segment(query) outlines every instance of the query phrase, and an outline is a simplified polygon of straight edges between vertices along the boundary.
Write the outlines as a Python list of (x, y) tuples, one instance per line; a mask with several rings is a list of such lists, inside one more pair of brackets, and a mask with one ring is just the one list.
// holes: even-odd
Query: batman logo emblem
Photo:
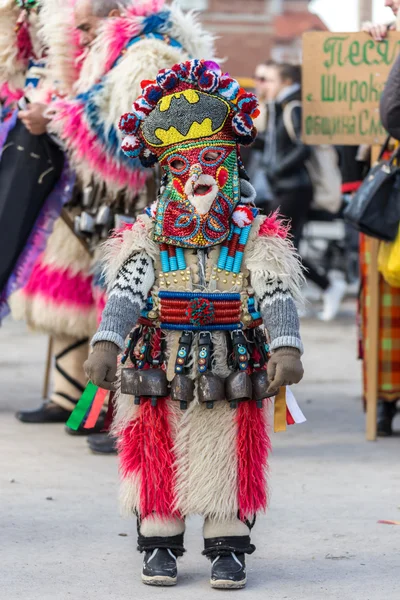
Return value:
[(163, 147), (189, 140), (209, 137), (220, 131), (224, 126), (230, 111), (230, 105), (224, 100), (196, 90), (187, 90), (164, 97), (160, 100), (156, 107), (142, 125), (142, 134), (148, 144), (155, 147)]

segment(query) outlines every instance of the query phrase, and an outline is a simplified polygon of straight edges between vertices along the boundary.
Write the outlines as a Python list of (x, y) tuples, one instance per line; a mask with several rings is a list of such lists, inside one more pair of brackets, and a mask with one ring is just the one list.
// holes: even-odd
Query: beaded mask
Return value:
[(231, 215), (240, 200), (239, 165), (240, 158), (238, 144), (250, 144), (256, 134), (252, 119), (258, 114), (256, 97), (240, 88), (239, 84), (227, 74), (223, 75), (215, 63), (199, 60), (192, 60), (160, 71), (154, 82), (142, 82), (143, 94), (133, 103), (133, 112), (122, 116), (119, 127), (127, 136), (123, 142), (122, 149), (129, 157), (138, 157), (146, 167), (159, 162), (163, 170), (165, 184), (156, 206), (154, 236), (156, 241), (189, 248), (207, 247), (222, 243), (229, 236)]

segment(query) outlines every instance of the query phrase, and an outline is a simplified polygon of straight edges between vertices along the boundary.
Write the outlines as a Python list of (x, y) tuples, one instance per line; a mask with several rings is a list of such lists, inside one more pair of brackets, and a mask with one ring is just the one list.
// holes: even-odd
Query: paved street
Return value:
[[(353, 309), (351, 303), (338, 322), (329, 325), (307, 320), (303, 325), (306, 377), (295, 393), (308, 419), (305, 425), (291, 427), (288, 432), (273, 435), (274, 452), (271, 464), (271, 506), (268, 515), (259, 519), (253, 535), (258, 552), (249, 558), (249, 586), (239, 595), (245, 599), (292, 600), (394, 600), (400, 598), (400, 527), (378, 524), (379, 519), (400, 520), (400, 437), (371, 443), (364, 442), (364, 419), (360, 403), (360, 366), (355, 358), (356, 342)], [(135, 552), (135, 524), (119, 518), (117, 506), (117, 470), (115, 457), (96, 457), (87, 451), (85, 439), (67, 436), (60, 425), (29, 426), (18, 423), (12, 414), (16, 408), (36, 406), (40, 401), (47, 338), (26, 332), (24, 326), (7, 321), (0, 330), (0, 372), (2, 387), (0, 402), (0, 480), (1, 498), (0, 521), (0, 597), (5, 600), (121, 600), (157, 598), (183, 600), (217, 599), (230, 593), (209, 590), (209, 564), (201, 555), (200, 518), (190, 519), (188, 524), (187, 553), (180, 563), (180, 585), (173, 590), (148, 588), (139, 583), (141, 557)]]

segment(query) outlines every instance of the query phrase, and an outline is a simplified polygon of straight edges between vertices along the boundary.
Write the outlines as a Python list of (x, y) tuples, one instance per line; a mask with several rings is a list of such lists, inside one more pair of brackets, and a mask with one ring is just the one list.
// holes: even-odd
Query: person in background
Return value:
[[(362, 26), (362, 31), (367, 33), (376, 41), (381, 41), (386, 38), (388, 31), (394, 31), (397, 29), (396, 24), (396, 20), (388, 24), (375, 24), (367, 20)], [(400, 0), (384, 0), (384, 6), (389, 8), (392, 10), (394, 17), (398, 18), (397, 17), (400, 7)]]
[(259, 102), (260, 115), (254, 120), (254, 124), (257, 130), (257, 137), (254, 143), (249, 150), (249, 158), (248, 162), (245, 166), (249, 176), (253, 183), (256, 193), (256, 205), (267, 215), (271, 210), (270, 206), (273, 198), (272, 191), (266, 176), (265, 170), (262, 166), (264, 143), (267, 118), (267, 103), (270, 99), (268, 98), (266, 86), (267, 79), (268, 63), (261, 63), (256, 67), (254, 77), (256, 95)]
[[(265, 80), (263, 87), (268, 102), (267, 109), (266, 131), (263, 142), (263, 167), (273, 194), (272, 210), (277, 210), (291, 221), (291, 231), (295, 247), (299, 248), (304, 225), (307, 221), (313, 198), (313, 186), (305, 162), (310, 158), (311, 148), (301, 142), (301, 128), (302, 116), (300, 103), (301, 97), (301, 71), (299, 66), (269, 62), (265, 67)], [(320, 318), (326, 322), (335, 318), (346, 290), (346, 283), (342, 280), (330, 280), (326, 275), (319, 273), (313, 265), (303, 258), (303, 264), (306, 270), (306, 277), (321, 289), (323, 297), (323, 308)], [(295, 136), (295, 141), (288, 130), (288, 123)], [(256, 144), (260, 147), (260, 138)]]
[[(393, 432), (393, 421), (396, 414), (396, 403), (400, 397), (400, 288), (391, 287), (380, 275), (379, 280), (379, 353), (378, 376), (378, 417), (377, 430), (378, 436), (384, 437), (391, 436)], [(383, 125), (395, 139), (400, 140), (399, 63), (398, 59), (388, 79), (381, 102), (381, 117)], [(368, 250), (365, 236), (361, 236), (360, 247), (361, 293), (360, 303), (361, 321), (361, 344), (363, 353), (368, 344), (366, 322), (368, 310), (369, 287), (367, 265)], [(399, 25), (395, 22), (389, 25), (365, 23), (362, 30), (370, 34), (375, 41), (380, 41), (386, 37), (389, 31), (399, 29)], [(400, 0), (385, 0), (385, 5), (391, 8), (393, 15), (397, 18), (400, 7)], [(367, 392), (366, 364), (364, 360), (363, 364), (364, 386), (364, 398)]]
[[(57, 0), (58, 31), (54, 31), (53, 21), (46, 22), (43, 10), (39, 12), (47, 30), (49, 53), (49, 71), (60, 87), (68, 92), (52, 100), (50, 104), (35, 102), (19, 113), (19, 118), (33, 135), (48, 133), (56, 136), (63, 144), (70, 163), (74, 165), (83, 199), (80, 205), (70, 207), (69, 215), (79, 236), (89, 239), (94, 256), (102, 238), (128, 216), (132, 218), (155, 198), (146, 172), (134, 161), (127, 162), (120, 149), (119, 132), (116, 127), (121, 115), (130, 108), (132, 98), (141, 88), (141, 81), (153, 79), (160, 70), (192, 55), (213, 58), (213, 38), (202, 29), (190, 13), (184, 14), (178, 6), (150, 0), (138, 3), (134, 0), (76, 0), (72, 12), (68, 2)], [(94, 331), (105, 300), (105, 292), (100, 274), (96, 273), (96, 259), (84, 255), (80, 241), (63, 220), (58, 219), (42, 255), (38, 257), (26, 286), (10, 297), (13, 318), (26, 320), (30, 327), (52, 335), (56, 362), (54, 372), (55, 388), (50, 400), (32, 411), (20, 410), (16, 417), (24, 423), (66, 422), (84, 389), (86, 378), (82, 365), (88, 354), (88, 338)], [(68, 81), (69, 69), (60, 69), (59, 61), (52, 60), (58, 46), (63, 23), (69, 32), (61, 56), (73, 62), (72, 42), (76, 39), (84, 55), (76, 81)], [(105, 434), (100, 433), (88, 443), (95, 452), (115, 451), (114, 440)], [(81, 427), (80, 434), (89, 432)]]

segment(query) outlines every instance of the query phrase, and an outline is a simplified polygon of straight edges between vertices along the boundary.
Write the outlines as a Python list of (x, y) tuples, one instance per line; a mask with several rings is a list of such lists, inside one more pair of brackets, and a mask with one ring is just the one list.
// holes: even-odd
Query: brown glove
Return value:
[(300, 382), (303, 376), (304, 372), (300, 357), (300, 352), (296, 348), (290, 347), (281, 347), (274, 351), (268, 363), (267, 369), (268, 377), (270, 384), (268, 390), (269, 394), (275, 391), (277, 392), (280, 387), (294, 384)]
[(112, 342), (105, 341), (96, 343), (93, 348), (93, 352), (89, 356), (88, 360), (84, 364), (84, 369), (88, 378), (98, 387), (110, 390), (115, 390), (115, 386), (113, 382), (116, 380), (117, 364), (117, 357), (120, 349)]

